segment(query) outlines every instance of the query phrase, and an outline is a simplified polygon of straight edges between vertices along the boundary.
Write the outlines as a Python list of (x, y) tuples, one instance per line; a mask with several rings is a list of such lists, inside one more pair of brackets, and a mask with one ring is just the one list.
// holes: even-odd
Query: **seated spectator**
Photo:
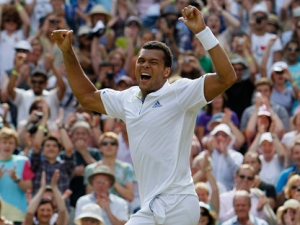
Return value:
[(250, 224), (252, 223), (256, 225), (269, 225), (267, 222), (259, 218), (252, 215), (251, 215), (250, 211), (251, 207), (251, 199), (250, 195), (247, 191), (243, 190), (238, 190), (240, 191), (236, 191), (236, 192), (233, 199), (233, 205), (235, 213), (235, 216), (223, 223), (221, 224), (224, 225), (244, 224)]
[(276, 186), (276, 190), (277, 194), (278, 205), (281, 205), (284, 201), (284, 195), (283, 190), (286, 185), (288, 182), (289, 177), (290, 177), (295, 174), (299, 174), (300, 172), (300, 142), (299, 140), (295, 140), (295, 141), (291, 148), (291, 157), (294, 162), (294, 165), (282, 171), (280, 175), (279, 176), (278, 181)]
[(134, 184), (135, 178), (132, 165), (130, 164), (116, 159), (118, 148), (119, 143), (118, 142), (118, 136), (113, 132), (106, 132), (100, 136), (99, 141), (99, 149), (102, 154), (102, 159), (95, 163), (88, 165), (85, 169), (84, 182), (86, 186), (88, 183), (88, 178), (90, 173), (92, 173), (94, 168), (101, 164), (103, 164), (109, 167), (111, 171), (114, 171), (115, 181), (113, 186), (110, 190), (110, 192), (117, 196), (121, 197), (130, 202), (134, 199)]
[(28, 189), (32, 189), (32, 178), (35, 176), (31, 169), (30, 162), (25, 156), (13, 155), (13, 153), (16, 148), (18, 144), (18, 137), (16, 131), (10, 128), (3, 127), (0, 132), (0, 171), (1, 175), (0, 184), (0, 195), (2, 198), (2, 202), (3, 206), (2, 211), (2, 215), (7, 219), (13, 221), (15, 225), (19, 225), (24, 221), (27, 206), (26, 197), (26, 192)]
[[(75, 167), (72, 172), (71, 180), (69, 184), (69, 187), (73, 193), (70, 197), (71, 206), (75, 208), (78, 198), (86, 194), (86, 190), (84, 184), (84, 171), (86, 166), (95, 162), (99, 161), (101, 158), (101, 154), (98, 149), (89, 147), (90, 143), (91, 133), (92, 132), (91, 127), (86, 121), (82, 120), (76, 121), (69, 129), (73, 153), (73, 157), (75, 158)], [(61, 152), (60, 156), (63, 161), (69, 159), (65, 152)], [(64, 126), (61, 126), (61, 129), (65, 130)]]
[(59, 73), (55, 73), (57, 80), (57, 88), (50, 91), (48, 91), (45, 89), (47, 85), (48, 75), (44, 70), (37, 69), (31, 72), (30, 79), (30, 83), (31, 89), (26, 91), (22, 89), (15, 88), (15, 84), (18, 76), (18, 71), (15, 76), (11, 76), (8, 85), (8, 93), (11, 99), (13, 104), (17, 107), (18, 111), (18, 115), (17, 120), (18, 123), (23, 120), (27, 120), (29, 113), (29, 109), (31, 105), (36, 98), (37, 97), (41, 97), (46, 100), (49, 106), (50, 112), (50, 120), (54, 122), (58, 115), (58, 111), (60, 102), (63, 98), (66, 86), (61, 77)]
[[(298, 89), (297, 83), (295, 83), (292, 77), (289, 69), (287, 63), (280, 61), (275, 63), (274, 62), (272, 69), (271, 78), (273, 82), (273, 87), (271, 97), (271, 101), (284, 107), (291, 116), (292, 114), (292, 109), (294, 101), (297, 100), (298, 102), (299, 91), (299, 87)], [(289, 83), (289, 86), (287, 86), (287, 83)]]
[(272, 185), (261, 180), (259, 176), (259, 173), (261, 169), (262, 165), (259, 155), (255, 152), (247, 152), (244, 156), (244, 164), (248, 164), (252, 166), (255, 172), (255, 176), (254, 181), (253, 188), (257, 188), (264, 192), (265, 193), (269, 203), (273, 210), (276, 206), (276, 193), (275, 186)]
[[(262, 165), (259, 175), (262, 180), (273, 185), (276, 185), (281, 171), (286, 167), (287, 163), (287, 155), (283, 146), (275, 133), (267, 132), (259, 132), (256, 136), (249, 149), (250, 152), (260, 152), (261, 154), (259, 157), (261, 161)], [(262, 128), (259, 129), (262, 130)]]
[[(46, 189), (46, 173), (42, 171), (40, 183), (41, 184), (39, 189), (35, 196), (31, 200), (28, 206), (25, 219), (24, 224), (29, 225), (47, 225), (51, 224), (50, 221), (54, 213), (54, 207), (51, 199), (43, 199), (42, 197)], [(57, 217), (53, 224), (66, 224), (65, 221), (66, 212), (67, 210), (64, 202), (58, 187), (57, 184), (59, 177), (59, 170), (56, 169), (53, 174), (51, 181), (51, 185), (54, 196), (57, 206), (58, 211), (57, 213)], [(37, 222), (36, 224), (33, 219), (36, 214)]]
[(277, 221), (278, 225), (296, 225), (300, 224), (300, 217), (299, 213), (300, 205), (299, 201), (298, 201), (294, 199), (289, 199), (281, 206), (277, 209)]
[[(243, 113), (241, 121), (240, 126), (241, 131), (245, 134), (248, 145), (250, 145), (254, 138), (257, 131), (256, 128), (258, 121), (258, 117), (261, 115), (271, 116), (272, 120), (275, 121), (275, 125), (276, 133), (280, 139), (284, 133), (284, 132), (289, 130), (289, 116), (285, 108), (277, 104), (270, 101), (273, 85), (272, 86), (272, 81), (264, 77), (259, 79), (255, 83), (255, 89), (257, 93), (254, 100), (254, 104), (246, 108)], [(258, 111), (261, 110), (261, 112)]]
[(216, 215), (212, 212), (211, 213), (209, 205), (201, 201), (199, 203), (200, 209), (200, 213), (201, 215), (199, 220), (198, 225), (215, 225), (217, 220), (217, 219)]
[[(200, 142), (201, 140), (202, 142), (202, 138), (210, 132), (211, 130), (208, 129), (208, 124), (209, 122), (215, 114), (223, 112), (227, 110), (231, 111), (227, 106), (227, 97), (225, 93), (223, 93), (216, 97), (211, 103), (207, 105), (205, 109), (201, 114), (197, 116), (195, 131), (196, 134)], [(235, 112), (232, 112), (230, 118), (234, 124), (234, 125), (238, 127), (239, 125), (239, 121)]]
[[(222, 183), (226, 187), (227, 191), (232, 189), (234, 185), (234, 177), (236, 172), (242, 163), (243, 159), (242, 154), (234, 150), (230, 149), (230, 144), (232, 140), (233, 136), (230, 128), (228, 125), (221, 123), (214, 128), (211, 132), (211, 140), (208, 141), (209, 145), (209, 149), (211, 155), (212, 161), (212, 170), (215, 177), (216, 181)], [(204, 150), (200, 155), (205, 154)]]
[(40, 186), (41, 176), (43, 171), (47, 172), (46, 173), (46, 181), (49, 182), (55, 170), (58, 169), (60, 172), (60, 176), (58, 182), (58, 186), (61, 193), (63, 193), (68, 189), (71, 176), (73, 170), (75, 166), (74, 164), (73, 151), (72, 146), (67, 133), (65, 129), (60, 129), (60, 132), (64, 150), (66, 156), (63, 161), (58, 161), (57, 159), (62, 149), (62, 145), (56, 137), (52, 136), (45, 136), (45, 127), (48, 120), (48, 108), (43, 104), (43, 115), (41, 119), (38, 123), (38, 128), (33, 140), (33, 153), (31, 157), (32, 169), (35, 174), (33, 181), (33, 193), (35, 194)]
[(89, 203), (97, 203), (103, 210), (101, 214), (105, 225), (120, 224), (125, 224), (128, 219), (128, 207), (127, 202), (123, 199), (113, 194), (109, 194), (109, 189), (113, 186), (115, 181), (115, 177), (108, 166), (101, 164), (95, 166), (92, 173), (90, 173), (88, 177), (88, 181), (92, 188), (92, 193), (83, 196), (79, 198), (76, 204), (75, 219), (81, 214), (83, 206)]
[(93, 203), (89, 203), (82, 206), (81, 213), (75, 218), (74, 223), (76, 225), (87, 225), (91, 224), (100, 225), (104, 225), (104, 221), (102, 217), (101, 216), (102, 210), (98, 204)]
[(235, 180), (235, 188), (228, 192), (224, 193), (220, 195), (220, 205), (219, 222), (223, 223), (231, 218), (235, 215), (234, 205), (234, 196), (237, 191), (247, 191), (250, 195), (251, 202), (250, 207), (250, 213), (251, 215), (267, 221), (269, 224), (276, 225), (276, 217), (273, 211), (268, 202), (264, 192), (263, 192), (256, 188), (252, 188), (254, 183), (254, 178), (255, 174), (254, 170), (251, 166), (247, 164), (243, 164), (236, 173)]
[(211, 206), (210, 210), (214, 211), (218, 216), (219, 210), (219, 192), (218, 185), (216, 181), (212, 172), (212, 169), (211, 164), (209, 158), (209, 154), (210, 153), (206, 152), (202, 160), (199, 170), (194, 174), (193, 178), (195, 185), (195, 189), (199, 199), (199, 201), (209, 204)]
[(300, 176), (298, 174), (294, 174), (289, 178), (287, 183), (285, 187), (284, 186), (284, 191), (285, 199), (294, 199), (298, 201), (300, 201)]

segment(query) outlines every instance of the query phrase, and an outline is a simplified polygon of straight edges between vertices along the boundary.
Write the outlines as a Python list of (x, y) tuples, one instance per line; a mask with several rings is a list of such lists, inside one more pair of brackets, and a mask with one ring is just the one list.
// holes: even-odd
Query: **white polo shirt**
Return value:
[(130, 148), (135, 172), (139, 186), (141, 201), (142, 206), (150, 201), (158, 194), (191, 194), (196, 195), (190, 169), (189, 158), (197, 113), (200, 108), (207, 104), (204, 94), (204, 83), (205, 75), (195, 80), (181, 79), (170, 85), (167, 81), (162, 88), (155, 92), (148, 94), (143, 104), (139, 87), (133, 87), (122, 92), (109, 89), (105, 89), (101, 91), (101, 97), (106, 111), (109, 116), (121, 119), (126, 123), (129, 139)]

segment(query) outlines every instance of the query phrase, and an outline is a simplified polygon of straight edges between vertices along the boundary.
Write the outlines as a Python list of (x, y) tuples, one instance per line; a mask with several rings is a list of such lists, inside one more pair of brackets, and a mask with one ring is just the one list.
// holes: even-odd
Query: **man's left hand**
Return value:
[(196, 34), (200, 32), (206, 28), (206, 25), (203, 18), (202, 14), (196, 7), (189, 5), (189, 6), (184, 8), (182, 11), (182, 17), (179, 18), (180, 21), (184, 22), (187, 27)]

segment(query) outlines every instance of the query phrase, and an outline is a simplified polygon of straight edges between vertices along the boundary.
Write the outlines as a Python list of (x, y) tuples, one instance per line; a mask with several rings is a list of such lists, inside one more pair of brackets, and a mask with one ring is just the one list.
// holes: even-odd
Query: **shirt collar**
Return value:
[[(167, 90), (170, 85), (171, 85), (168, 80), (167, 80), (163, 86), (159, 89), (156, 91), (149, 94), (147, 95), (150, 96), (156, 96), (160, 95), (166, 90)], [(142, 94), (140, 88), (139, 90), (136, 94), (136, 97), (140, 99), (142, 98)]]

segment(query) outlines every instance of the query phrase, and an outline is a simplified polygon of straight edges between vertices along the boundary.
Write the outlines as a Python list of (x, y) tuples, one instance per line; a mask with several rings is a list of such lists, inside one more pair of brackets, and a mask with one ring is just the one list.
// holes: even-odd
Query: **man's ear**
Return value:
[(164, 73), (164, 78), (168, 78), (169, 77), (171, 72), (171, 68), (170, 67), (166, 67)]

